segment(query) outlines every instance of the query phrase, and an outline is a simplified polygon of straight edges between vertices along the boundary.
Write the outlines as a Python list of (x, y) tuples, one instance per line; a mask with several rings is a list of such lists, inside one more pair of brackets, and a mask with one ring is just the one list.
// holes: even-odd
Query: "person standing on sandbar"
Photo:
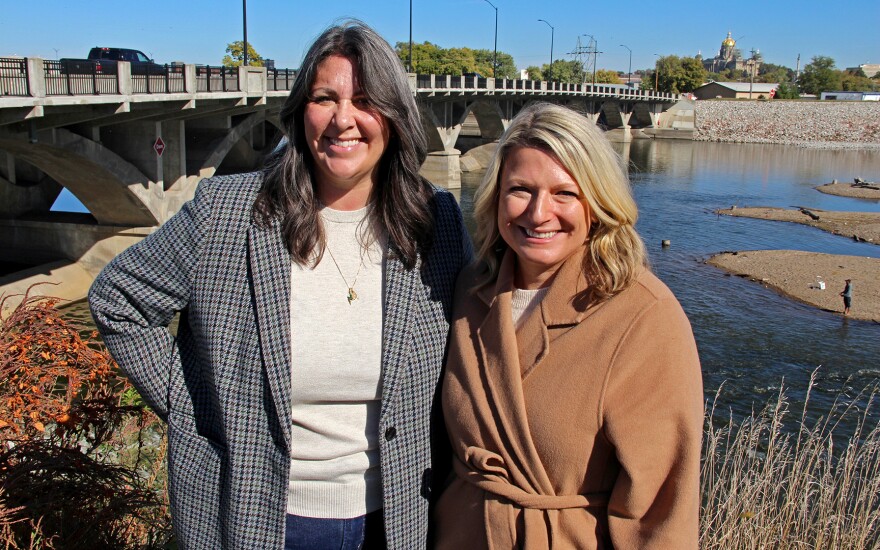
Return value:
[(851, 305), (852, 297), (852, 284), (851, 279), (845, 279), (845, 286), (843, 290), (839, 295), (843, 297), (844, 307), (844, 315), (847, 316), (849, 315)]

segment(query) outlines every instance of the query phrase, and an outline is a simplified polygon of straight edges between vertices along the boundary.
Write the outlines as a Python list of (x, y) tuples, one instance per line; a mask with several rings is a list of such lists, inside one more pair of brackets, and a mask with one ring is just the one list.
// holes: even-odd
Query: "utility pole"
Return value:
[(754, 79), (757, 62), (757, 52), (753, 47), (750, 52), (751, 56), (748, 61), (750, 69), (750, 80), (749, 95), (749, 99), (752, 99)]
[(568, 55), (572, 55), (576, 58), (574, 60), (577, 65), (582, 71), (581, 83), (586, 85), (587, 79), (587, 75), (586, 71), (591, 64), (591, 60), (588, 56), (584, 60), (584, 54), (589, 54), (589, 48), (582, 45), (581, 40), (581, 36), (591, 36), (586, 34), (582, 34), (577, 37), (576, 47), (574, 51), (568, 53)]
[(592, 85), (595, 86), (596, 80), (596, 64), (597, 58), (600, 52), (598, 50), (598, 42), (594, 39), (592, 44), (593, 48), (593, 60), (592, 81)]
[[(656, 63), (655, 64), (655, 86), (654, 90), (656, 94), (659, 90), (658, 89), (659, 75), (659, 59), (658, 59)], [(660, 58), (660, 54), (654, 54), (654, 55)]]

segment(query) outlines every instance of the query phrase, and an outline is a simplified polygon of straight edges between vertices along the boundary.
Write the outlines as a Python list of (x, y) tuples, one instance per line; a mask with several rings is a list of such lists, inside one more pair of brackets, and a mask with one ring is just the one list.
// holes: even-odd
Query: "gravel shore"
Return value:
[[(733, 208), (715, 210), (717, 214), (741, 217), (791, 222), (807, 225), (859, 241), (880, 244), (880, 213), (858, 212), (838, 212), (815, 209), (802, 210), (773, 207), (747, 207), (739, 208)], [(814, 219), (811, 214), (819, 219)]]
[[(722, 253), (711, 258), (706, 262), (736, 275), (751, 279), (797, 300), (825, 310), (842, 314), (843, 302), (839, 294), (844, 289), (845, 279), (850, 278), (853, 283), (853, 299), (850, 318), (880, 322), (880, 259), (855, 256), (834, 255), (790, 250), (765, 250)], [(818, 276), (825, 284), (825, 288), (820, 290)]]
[(805, 147), (840, 149), (880, 149), (880, 102), (828, 101), (797, 101), (775, 100), (765, 101), (701, 100), (695, 102), (695, 125), (694, 140), (747, 143), (769, 143), (793, 145)]

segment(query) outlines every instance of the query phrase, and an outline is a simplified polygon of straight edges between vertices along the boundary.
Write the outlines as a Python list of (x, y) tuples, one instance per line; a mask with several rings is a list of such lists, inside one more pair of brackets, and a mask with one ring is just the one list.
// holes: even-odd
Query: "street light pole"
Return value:
[(548, 74), (549, 79), (548, 80), (552, 81), (552, 73), (553, 53), (553, 49), (554, 37), (555, 29), (550, 23), (543, 19), (538, 19), (538, 21), (543, 22), (548, 25), (551, 29), (551, 41), (550, 60), (550, 64)]
[(498, 8), (488, 0), (483, 0), (486, 2), (495, 10), (495, 39), (494, 44), (493, 67), (493, 78), (496, 78), (497, 64), (497, 52), (498, 18)]
[(412, 0), (410, 0), (409, 5), (409, 41), (408, 64), (408, 68), (409, 72), (413, 72), (412, 53), (413, 40), (412, 39)]
[(627, 46), (622, 44), (619, 46), (626, 48), (629, 52), (629, 60), (628, 79), (628, 86), (631, 87), (631, 66), (632, 50)]
[(247, 13), (246, 0), (243, 0), (243, 66), (248, 66), (247, 47)]

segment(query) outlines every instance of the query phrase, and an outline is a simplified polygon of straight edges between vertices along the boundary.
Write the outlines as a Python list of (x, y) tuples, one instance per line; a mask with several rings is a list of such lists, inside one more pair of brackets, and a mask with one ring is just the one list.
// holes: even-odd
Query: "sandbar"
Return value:
[[(804, 210), (773, 207), (732, 207), (725, 209), (717, 209), (716, 213), (724, 215), (800, 223), (859, 241), (880, 244), (880, 213), (866, 212), (850, 212), (826, 211), (814, 208), (808, 208)], [(811, 214), (819, 219), (814, 219)]]
[(840, 196), (863, 199), (868, 199), (880, 201), (880, 183), (872, 183), (867, 186), (860, 186), (848, 183), (841, 183), (833, 182), (816, 187), (815, 189), (823, 193)]
[[(880, 322), (880, 259), (857, 256), (835, 255), (792, 250), (763, 250), (755, 251), (725, 252), (712, 257), (706, 262), (736, 275), (751, 279), (799, 301), (842, 315), (843, 301), (839, 294), (844, 289), (845, 279), (850, 278), (853, 283), (853, 296), (850, 318)], [(819, 288), (820, 279), (825, 284), (824, 290)]]

